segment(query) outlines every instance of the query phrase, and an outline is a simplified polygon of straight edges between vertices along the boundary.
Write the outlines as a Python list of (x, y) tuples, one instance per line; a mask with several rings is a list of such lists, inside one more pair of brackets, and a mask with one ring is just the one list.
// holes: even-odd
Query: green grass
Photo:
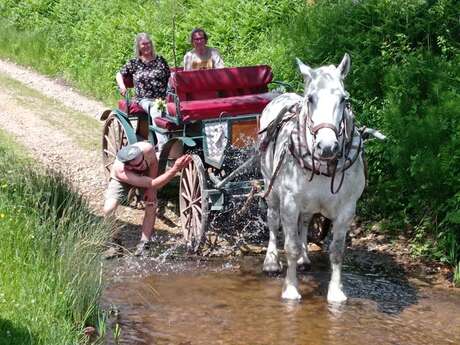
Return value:
[(34, 112), (39, 115), (41, 119), (45, 121), (53, 127), (62, 131), (70, 138), (74, 140), (79, 147), (90, 150), (93, 150), (100, 145), (101, 129), (101, 122), (82, 113), (71, 109), (60, 102), (50, 98), (16, 80), (10, 78), (4, 75), (0, 74), (0, 82), (4, 91), (8, 92), (15, 102), (21, 107)]
[(3, 58), (12, 58), (16, 63), (28, 65), (34, 60), (33, 64), (36, 69), (45, 74), (58, 75), (59, 71), (56, 67), (56, 65), (52, 59), (43, 59), (43, 53), (47, 48), (46, 40), (41, 37), (39, 33), (23, 33), (21, 36), (17, 30), (10, 26), (3, 26), (2, 28), (4, 35), (0, 40), (0, 56)]
[(454, 269), (454, 273), (453, 280), (454, 284), (456, 287), (460, 287), (460, 260), (455, 267)]
[(83, 328), (89, 324), (96, 325), (100, 316), (98, 301), (101, 290), (101, 270), (100, 253), (110, 234), (110, 227), (98, 217), (92, 214), (87, 204), (69, 185), (63, 177), (52, 172), (45, 175), (36, 172), (36, 163), (27, 156), (19, 145), (0, 132), (0, 166), (4, 167), (0, 171), (0, 345), (13, 344), (29, 345), (36, 344), (55, 345), (84, 343)]

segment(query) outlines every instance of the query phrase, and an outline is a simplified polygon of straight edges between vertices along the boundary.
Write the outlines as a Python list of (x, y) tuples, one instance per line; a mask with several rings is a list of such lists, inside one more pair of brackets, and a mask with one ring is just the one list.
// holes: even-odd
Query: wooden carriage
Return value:
[[(258, 130), (259, 118), (264, 108), (278, 93), (269, 91), (268, 87), (273, 78), (272, 69), (266, 65), (192, 71), (172, 70), (167, 98), (162, 116), (152, 120), (136, 102), (127, 98), (119, 102), (117, 109), (106, 111), (101, 119), (105, 121), (102, 140), (104, 168), (109, 173), (117, 152), (121, 147), (142, 140), (147, 140), (154, 143), (156, 131), (164, 134), (169, 138), (159, 154), (159, 174), (167, 168), (168, 160), (173, 160), (183, 153), (192, 153), (193, 162), (181, 172), (179, 198), (181, 222), (185, 240), (190, 248), (197, 251), (207, 228), (210, 212), (222, 210), (231, 197), (245, 197), (251, 190), (257, 176), (247, 179), (234, 177), (231, 172), (248, 158), (247, 154), (255, 148), (254, 143)], [(132, 80), (125, 80), (125, 84), (128, 88), (133, 86)], [(242, 157), (235, 159), (235, 151)]]

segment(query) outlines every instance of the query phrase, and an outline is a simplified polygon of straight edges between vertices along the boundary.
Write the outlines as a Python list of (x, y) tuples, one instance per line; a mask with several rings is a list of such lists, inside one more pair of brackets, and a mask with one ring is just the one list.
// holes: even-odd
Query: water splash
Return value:
[(179, 242), (173, 242), (173, 243), (157, 256), (152, 256), (149, 258), (153, 261), (163, 264), (168, 260), (174, 257), (176, 257), (184, 252), (184, 248), (185, 246), (183, 243)]

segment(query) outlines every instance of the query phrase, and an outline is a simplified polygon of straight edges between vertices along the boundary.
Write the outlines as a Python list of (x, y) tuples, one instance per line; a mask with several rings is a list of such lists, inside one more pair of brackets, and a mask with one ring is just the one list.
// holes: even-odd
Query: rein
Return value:
[[(296, 103), (290, 106), (284, 106), (278, 114), (274, 120), (272, 120), (266, 128), (258, 132), (258, 134), (266, 133), (265, 138), (261, 142), (259, 146), (260, 152), (264, 152), (272, 141), (275, 143), (278, 136), (279, 132), (286, 123), (290, 121), (297, 116), (301, 104)], [(266, 191), (262, 196), (264, 199), (268, 196), (272, 189), (275, 181), (285, 157), (287, 150), (287, 148), (285, 144), (279, 160)], [(284, 115), (291, 112), (291, 115), (286, 117)], [(275, 149), (275, 145), (274, 144), (273, 149)]]
[[(332, 194), (337, 194), (343, 185), (346, 170), (352, 166), (359, 156), (363, 147), (363, 142), (360, 133), (356, 129), (353, 122), (351, 132), (348, 134), (346, 128), (350, 120), (345, 117), (345, 111), (351, 111), (351, 107), (348, 103), (342, 116), (340, 128), (328, 123), (321, 123), (312, 127), (311, 117), (306, 114), (304, 125), (302, 127), (301, 112), (304, 110), (298, 102), (292, 105), (283, 107), (275, 119), (263, 130), (258, 133), (260, 134), (266, 132), (267, 134), (259, 146), (261, 152), (266, 150), (271, 141), (275, 143), (281, 129), (284, 125), (292, 120), (296, 120), (296, 125), (292, 132), (290, 137), (281, 154), (277, 165), (268, 185), (267, 189), (263, 195), (264, 199), (268, 196), (272, 189), (288, 150), (299, 165), (303, 169), (310, 172), (309, 182), (312, 181), (315, 175), (323, 175), (331, 178), (330, 190)], [(315, 139), (318, 131), (323, 128), (328, 128), (334, 131), (337, 137), (342, 137), (342, 150), (335, 159), (327, 162), (326, 170), (322, 172), (321, 160), (316, 160), (314, 156)], [(313, 136), (313, 141), (311, 150), (306, 139), (302, 140), (302, 133), (305, 133), (306, 127)], [(341, 178), (336, 189), (336, 178), (341, 172)], [(343, 163), (339, 164), (341, 159), (343, 159)], [(292, 113), (288, 116), (284, 116), (288, 113)], [(350, 156), (353, 150), (354, 154)]]

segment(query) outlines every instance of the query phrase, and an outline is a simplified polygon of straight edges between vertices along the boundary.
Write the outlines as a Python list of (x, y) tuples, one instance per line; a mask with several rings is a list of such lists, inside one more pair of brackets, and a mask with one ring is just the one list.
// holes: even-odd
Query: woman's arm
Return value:
[(213, 63), (213, 67), (216, 68), (224, 68), (224, 62), (220, 55), (219, 51), (217, 49), (213, 48), (212, 48), (211, 52), (211, 56)]
[(191, 52), (187, 52), (184, 56), (183, 65), (185, 71), (191, 70), (191, 64), (192, 56)]
[(124, 96), (126, 95), (127, 89), (124, 83), (123, 77), (121, 73), (119, 72), (117, 72), (116, 77), (116, 81), (121, 95)]

